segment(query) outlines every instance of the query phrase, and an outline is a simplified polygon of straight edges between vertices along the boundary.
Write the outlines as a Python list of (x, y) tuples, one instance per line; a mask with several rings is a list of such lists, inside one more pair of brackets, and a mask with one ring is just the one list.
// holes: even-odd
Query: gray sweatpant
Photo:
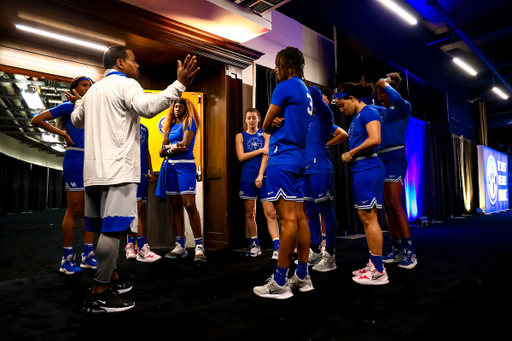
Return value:
[(103, 285), (109, 284), (112, 274), (117, 268), (117, 261), (120, 244), (120, 237), (125, 234), (117, 232), (112, 232), (108, 233), (100, 233), (96, 248), (97, 266), (94, 280), (96, 284)]

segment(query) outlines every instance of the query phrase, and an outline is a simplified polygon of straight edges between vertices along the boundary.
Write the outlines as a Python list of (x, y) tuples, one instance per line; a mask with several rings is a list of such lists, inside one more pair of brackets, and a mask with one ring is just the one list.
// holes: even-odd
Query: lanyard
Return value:
[(128, 77), (123, 73), (119, 71), (115, 71), (113, 72), (112, 72), (105, 76), (107, 77), (113, 75), (117, 75), (122, 76), (126, 78)]

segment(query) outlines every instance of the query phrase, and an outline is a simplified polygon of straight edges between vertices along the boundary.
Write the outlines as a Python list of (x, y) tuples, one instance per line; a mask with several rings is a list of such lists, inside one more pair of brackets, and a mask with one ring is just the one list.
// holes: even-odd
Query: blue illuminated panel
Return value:
[(424, 155), (426, 139), (426, 123), (420, 120), (413, 118), (411, 118), (405, 134), (405, 144), (407, 155), (407, 160), (408, 164), (406, 176), (404, 183), (404, 188), (406, 199), (406, 209), (409, 222), (419, 217), (425, 215), (423, 204), (423, 184), (425, 180), (423, 178)]
[(496, 151), (483, 145), (478, 145), (478, 152), (479, 178), (479, 189), (480, 207), (484, 213), (488, 213), (506, 210), (509, 208), (508, 192), (508, 159), (507, 155)]

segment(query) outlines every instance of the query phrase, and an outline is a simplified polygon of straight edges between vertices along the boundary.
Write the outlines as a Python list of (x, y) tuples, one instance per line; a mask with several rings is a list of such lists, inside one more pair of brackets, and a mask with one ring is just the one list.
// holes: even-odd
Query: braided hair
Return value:
[(288, 47), (280, 51), (279, 51), (276, 57), (276, 63), (277, 67), (281, 70), (286, 70), (288, 75), (297, 76), (303, 80), (304, 80), (304, 73), (305, 61), (304, 57), (302, 53), (298, 48), (292, 47)]

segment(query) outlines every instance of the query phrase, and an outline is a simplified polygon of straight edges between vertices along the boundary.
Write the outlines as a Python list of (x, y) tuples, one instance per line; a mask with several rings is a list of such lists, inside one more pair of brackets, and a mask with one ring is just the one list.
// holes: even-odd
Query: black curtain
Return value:
[(256, 64), (256, 107), (262, 115), (262, 121), (263, 121), (271, 102), (273, 92), (278, 83), (277, 77), (272, 69), (262, 66)]
[(8, 156), (4, 154), (0, 153), (0, 194), (0, 215), (12, 213), (18, 213), (54, 207), (56, 208), (65, 206), (66, 201), (65, 196), (64, 187), (62, 183), (62, 171), (56, 170), (31, 164)]

